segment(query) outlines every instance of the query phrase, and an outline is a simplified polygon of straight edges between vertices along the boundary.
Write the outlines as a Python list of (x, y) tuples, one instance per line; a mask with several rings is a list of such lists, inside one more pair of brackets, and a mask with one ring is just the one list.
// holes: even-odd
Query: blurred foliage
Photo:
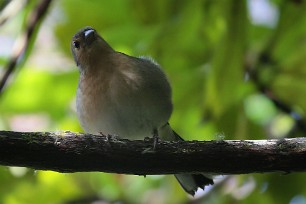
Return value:
[[(222, 0), (218, 1), (206, 0), (157, 0), (153, 1), (131, 0), (94, 0), (90, 1), (76, 0), (63, 0), (54, 2), (36, 34), (24, 62), (18, 68), (5, 91), (0, 97), (0, 129), (22, 131), (54, 131), (61, 130), (82, 131), (78, 124), (74, 109), (75, 94), (77, 85), (78, 71), (72, 59), (69, 46), (71, 38), (83, 26), (93, 26), (116, 50), (135, 56), (150, 55), (161, 65), (169, 77), (173, 90), (174, 111), (170, 122), (175, 130), (188, 140), (235, 139), (262, 139), (305, 136), (305, 129), (306, 91), (306, 3), (302, 0)], [(86, 173), (64, 174), (46, 171), (35, 171), (24, 168), (0, 167), (0, 203), (10, 204), (29, 203), (92, 203), (98, 200), (113, 203), (289, 203), (306, 203), (306, 178), (304, 173), (294, 173), (287, 175), (275, 174), (262, 174), (221, 177), (215, 179), (217, 184), (198, 195), (194, 199), (187, 196), (172, 176), (149, 176), (145, 179), (141, 177), (99, 173)], [(8, 60), (16, 37), (26, 25), (26, 19), (38, 1), (32, 0), (15, 15), (10, 17), (0, 28), (0, 74)], [(1, 15), (10, 1), (0, 1)], [(304, 126), (297, 129), (297, 120)]]

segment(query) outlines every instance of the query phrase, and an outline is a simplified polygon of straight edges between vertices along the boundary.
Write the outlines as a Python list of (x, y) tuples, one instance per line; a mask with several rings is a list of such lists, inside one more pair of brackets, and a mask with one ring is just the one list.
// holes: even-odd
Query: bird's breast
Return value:
[[(104, 134), (116, 135), (123, 138), (134, 139), (142, 139), (145, 137), (151, 137), (153, 129), (167, 122), (168, 118), (164, 117), (156, 117), (156, 113), (163, 111), (161, 107), (156, 104), (156, 99), (151, 98), (149, 93), (143, 93), (142, 86), (131, 79), (132, 75), (130, 74), (128, 79), (126, 76), (115, 78), (117, 77), (110, 77), (110, 80), (100, 80), (96, 78), (86, 79), (85, 83), (80, 78), (77, 94), (77, 112), (81, 125), (86, 132), (96, 134), (101, 132)], [(165, 113), (159, 113), (162, 115)]]

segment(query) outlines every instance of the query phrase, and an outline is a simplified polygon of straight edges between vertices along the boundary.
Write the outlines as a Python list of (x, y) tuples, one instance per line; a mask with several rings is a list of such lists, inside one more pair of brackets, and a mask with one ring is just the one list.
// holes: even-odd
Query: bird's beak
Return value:
[(88, 46), (89, 45), (94, 41), (96, 40), (96, 36), (95, 31), (94, 29), (87, 29), (89, 30), (85, 30), (84, 33), (85, 42)]

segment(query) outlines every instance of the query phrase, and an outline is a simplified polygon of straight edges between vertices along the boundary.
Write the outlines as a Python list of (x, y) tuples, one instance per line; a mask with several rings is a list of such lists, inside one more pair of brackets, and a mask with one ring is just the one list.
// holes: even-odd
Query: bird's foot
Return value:
[[(157, 130), (154, 130), (153, 133), (153, 147), (146, 148), (142, 153), (144, 154), (145, 153), (151, 153), (155, 152), (157, 144), (159, 140), (159, 138)], [(151, 139), (146, 137), (144, 140), (147, 141), (145, 140)]]
[(106, 137), (108, 136), (103, 133), (104, 132), (99, 132), (100, 135), (104, 137)]

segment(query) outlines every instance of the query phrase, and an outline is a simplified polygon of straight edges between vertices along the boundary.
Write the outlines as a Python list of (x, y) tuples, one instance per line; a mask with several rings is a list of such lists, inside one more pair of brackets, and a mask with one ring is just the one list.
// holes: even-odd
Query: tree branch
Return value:
[(40, 170), (51, 170), (61, 172), (74, 172), (95, 171), (130, 174), (143, 175), (184, 173), (198, 173), (200, 172), (218, 174), (239, 174), (273, 172), (297, 172), (306, 171), (306, 138), (296, 138), (276, 140), (244, 140), (194, 141), (184, 141), (174, 142), (160, 141), (157, 143), (155, 151), (153, 151), (153, 140), (151, 139), (132, 141), (110, 136), (103, 136), (84, 134), (78, 134), (70, 132), (57, 133), (41, 132), (20, 132), (0, 131), (0, 165), (15, 166), (22, 166)]

